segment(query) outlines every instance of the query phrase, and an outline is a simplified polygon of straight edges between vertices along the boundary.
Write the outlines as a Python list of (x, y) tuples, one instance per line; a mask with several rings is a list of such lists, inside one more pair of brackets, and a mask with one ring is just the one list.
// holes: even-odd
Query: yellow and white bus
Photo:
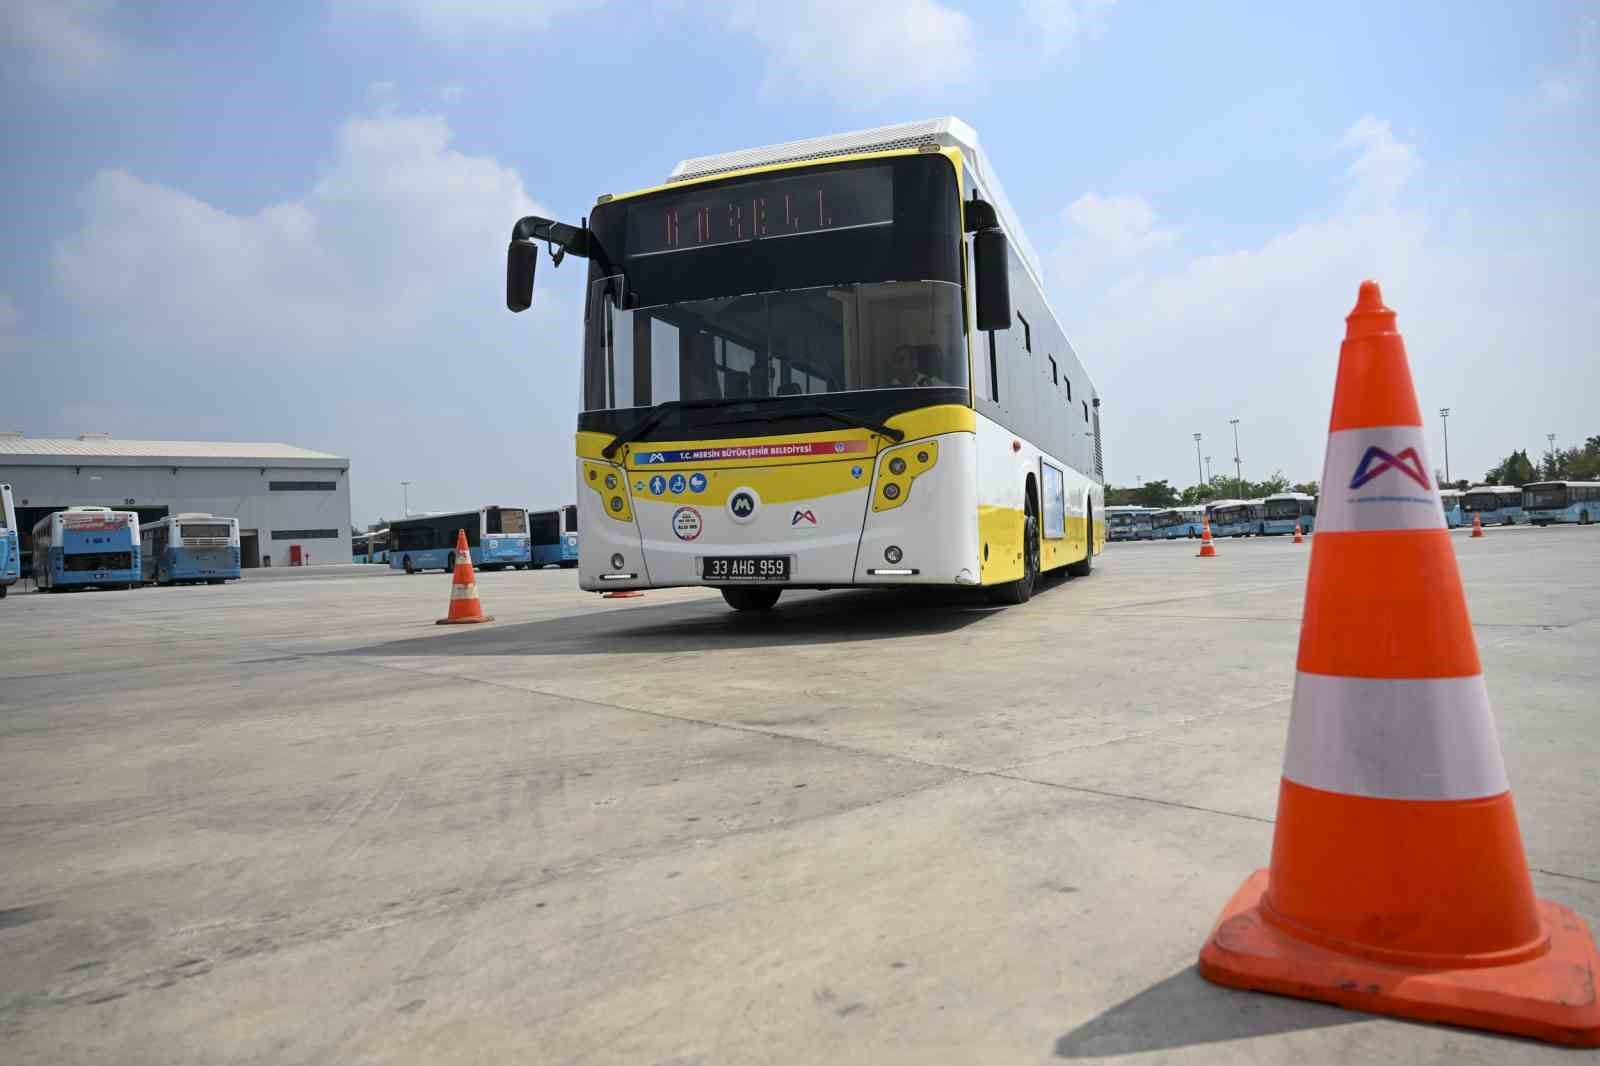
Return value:
[(785, 589), (918, 584), (984, 587), (1000, 602), (1024, 603), (1044, 573), (1088, 574), (1105, 538), (1099, 396), (1043, 295), (1040, 270), (970, 126), (945, 118), (687, 160), (661, 186), (602, 197), (579, 226), (530, 217), (516, 222), (508, 252), (507, 305), (514, 312), (530, 307), (540, 245), (559, 263), (569, 254), (589, 260), (582, 400), (575, 446), (581, 523), (580, 586), (591, 591), (712, 585), (738, 610), (770, 609)]

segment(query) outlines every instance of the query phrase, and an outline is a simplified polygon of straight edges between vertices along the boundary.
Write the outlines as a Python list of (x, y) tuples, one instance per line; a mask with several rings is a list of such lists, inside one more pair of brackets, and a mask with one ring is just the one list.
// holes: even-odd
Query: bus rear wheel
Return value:
[[(1088, 577), (1092, 574), (1093, 564), (1093, 551), (1090, 538), (1086, 535), (1086, 556), (1081, 560), (1067, 565), (1066, 570), (1067, 574), (1074, 578)], [(1088, 514), (1086, 530), (1093, 530), (1092, 505)]]
[(773, 608), (781, 596), (781, 589), (768, 586), (755, 586), (751, 587), (722, 587), (720, 591), (726, 603), (736, 611), (765, 611)]
[(404, 571), (407, 575), (411, 575), (415, 573), (412, 561), (409, 555), (403, 558), (403, 567)]
[(1580, 511), (1579, 520), (1579, 524), (1586, 525), (1591, 524), (1591, 520), (1590, 513), (1586, 510)]
[(456, 557), (453, 551), (447, 555), (446, 565), (445, 569), (447, 573), (454, 573)]

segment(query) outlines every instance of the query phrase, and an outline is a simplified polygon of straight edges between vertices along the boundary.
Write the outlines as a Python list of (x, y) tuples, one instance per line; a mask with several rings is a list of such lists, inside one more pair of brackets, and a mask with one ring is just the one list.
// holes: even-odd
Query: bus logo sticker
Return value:
[(817, 525), (817, 519), (813, 510), (808, 509), (803, 510), (796, 510), (793, 515), (791, 521), (791, 526), (797, 525), (803, 522), (807, 523), (813, 526)]
[(677, 495), (684, 493), (686, 485), (686, 479), (682, 473), (672, 475), (669, 484), (670, 493)]
[(729, 515), (735, 522), (743, 524), (754, 520), (756, 512), (759, 506), (759, 498), (753, 489), (741, 487), (737, 489), (730, 495), (727, 506)]
[(703, 528), (703, 521), (700, 513), (696, 508), (684, 506), (677, 509), (672, 515), (672, 531), (677, 538), (683, 541), (693, 541), (699, 537)]
[(1358, 489), (1392, 468), (1409, 477), (1425, 490), (1429, 488), (1428, 479), (1416, 450), (1409, 447), (1394, 455), (1376, 446), (1370, 446), (1364, 454), (1353, 476), (1349, 486), (1352, 491)]
[(666, 478), (660, 475), (655, 475), (649, 479), (649, 490), (652, 495), (659, 496), (665, 492), (666, 486)]
[(697, 472), (691, 475), (688, 480), (688, 484), (690, 491), (697, 494), (703, 492), (707, 485), (707, 478), (703, 473)]
[(854, 465), (851, 469), (851, 476), (856, 479), (860, 479), (863, 474), (863, 468), (859, 465)]
[(645, 482), (641, 479), (634, 481), (634, 491), (641, 492), (645, 491)]

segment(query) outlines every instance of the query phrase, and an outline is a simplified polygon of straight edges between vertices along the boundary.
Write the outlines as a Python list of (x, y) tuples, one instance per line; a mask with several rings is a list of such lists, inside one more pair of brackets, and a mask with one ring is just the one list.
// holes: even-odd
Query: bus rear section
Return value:
[(11, 485), (0, 483), (0, 599), (5, 597), (11, 585), (20, 579), (20, 543), (18, 534)]
[(1310, 534), (1314, 530), (1316, 510), (1316, 497), (1301, 493), (1283, 493), (1266, 498), (1263, 503), (1263, 512), (1260, 529), (1265, 535), (1276, 535), (1293, 534), (1297, 522), (1302, 532)]
[(1470, 523), (1475, 516), (1483, 525), (1514, 525), (1526, 520), (1522, 505), (1522, 490), (1514, 486), (1477, 486), (1463, 492), (1461, 503), (1464, 521)]
[(1202, 509), (1186, 507), (1159, 511), (1151, 516), (1152, 526), (1156, 539), (1192, 539), (1200, 536)]
[(1249, 501), (1237, 500), (1215, 501), (1210, 507), (1210, 524), (1213, 537), (1241, 537), (1256, 532), (1255, 509)]
[(201, 583), (219, 584), (242, 577), (238, 519), (195, 513), (166, 517), (141, 529), (144, 579), (162, 586)]
[(56, 591), (74, 588), (133, 588), (143, 582), (139, 519), (136, 513), (100, 507), (72, 507), (45, 517), (34, 527), (32, 539), (33, 577), (38, 588)]
[(1569, 523), (1587, 525), (1600, 518), (1600, 482), (1580, 482), (1561, 481), (1531, 484), (1522, 488), (1522, 506), (1529, 522), (1538, 525)]
[(577, 505), (567, 505), (557, 509), (529, 512), (531, 564), (536, 567), (555, 566), (566, 568), (577, 567), (579, 558), (577, 524)]
[(1458, 490), (1448, 489), (1440, 489), (1441, 506), (1443, 510), (1447, 528), (1459, 528), (1463, 523), (1461, 504), (1462, 493)]
[[(1142, 508), (1129, 506), (1106, 507), (1107, 539), (1111, 541), (1131, 541), (1139, 539), (1150, 539), (1150, 536), (1141, 537), (1140, 532), (1145, 526), (1149, 526), (1149, 516)], [(1142, 527), (1140, 520), (1141, 516), (1145, 520)], [(1153, 535), (1153, 525), (1150, 529), (1150, 535)]]

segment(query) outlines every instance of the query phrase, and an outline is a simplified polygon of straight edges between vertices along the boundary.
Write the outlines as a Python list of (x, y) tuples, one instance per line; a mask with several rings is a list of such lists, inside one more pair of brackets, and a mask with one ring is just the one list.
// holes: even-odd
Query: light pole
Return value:
[(1205, 483), (1209, 486), (1212, 476), (1211, 471), (1212, 457), (1206, 455), (1205, 460), (1206, 468)]
[(1197, 478), (1203, 478), (1203, 474), (1201, 468), (1201, 444), (1202, 434), (1197, 432), (1192, 435), (1196, 445), (1197, 463)]
[(1448, 417), (1450, 413), (1450, 408), (1446, 407), (1440, 409), (1440, 415), (1444, 429), (1444, 443), (1446, 484), (1451, 483), (1450, 473), (1448, 443)]
[(409, 517), (408, 492), (408, 488), (411, 481), (401, 481), (403, 492), (403, 517)]
[(1547, 477), (1554, 479), (1556, 475), (1555, 450), (1556, 433), (1550, 433), (1546, 435), (1549, 443), (1548, 454), (1548, 472)]
[(1242, 467), (1239, 453), (1238, 430), (1239, 419), (1229, 419), (1234, 431), (1235, 451), (1234, 459), (1236, 467), (1236, 488), (1237, 498), (1242, 498)]

